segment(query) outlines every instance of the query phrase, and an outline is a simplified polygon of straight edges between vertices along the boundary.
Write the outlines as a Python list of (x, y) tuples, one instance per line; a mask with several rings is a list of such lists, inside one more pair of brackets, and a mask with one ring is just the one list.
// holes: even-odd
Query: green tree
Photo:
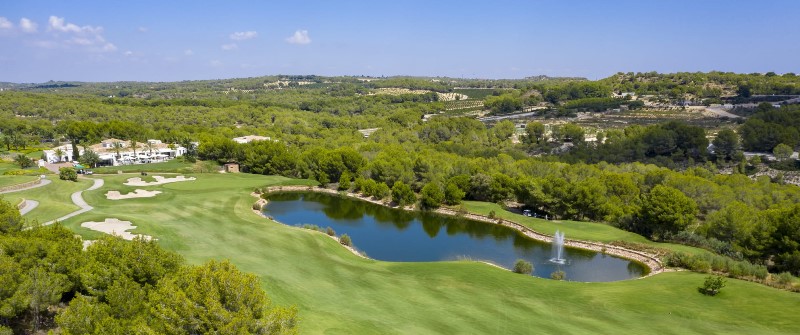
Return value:
[(80, 156), (79, 161), (83, 164), (90, 167), (96, 167), (96, 165), (100, 162), (100, 158), (98, 154), (89, 148), (85, 148), (83, 155)]
[(32, 159), (24, 155), (20, 154), (18, 154), (14, 159), (15, 163), (17, 164), (23, 169), (33, 166), (34, 163)]
[(265, 334), (287, 334), (296, 332), (297, 315), (295, 310), (271, 307), (268, 297), (261, 288), (261, 281), (254, 275), (241, 272), (228, 261), (211, 261), (203, 265), (187, 267), (160, 280), (149, 297), (153, 328), (157, 333), (182, 334), (234, 333)]
[(717, 135), (713, 142), (715, 153), (719, 156), (723, 157), (724, 159), (731, 160), (734, 156), (738, 149), (739, 143), (739, 139), (737, 134), (733, 130), (729, 129), (722, 129)]
[(465, 192), (461, 190), (457, 184), (453, 182), (448, 182), (445, 188), (444, 193), (444, 202), (448, 205), (456, 205), (460, 204), (465, 195)]
[(76, 181), (77, 181), (77, 171), (72, 167), (63, 167), (59, 168), (59, 177), (61, 180)]
[(57, 156), (59, 164), (61, 161), (62, 163), (62, 159), (65, 153), (64, 152), (61, 148), (57, 148), (54, 150), (54, 154)]
[(539, 122), (532, 121), (532, 122), (527, 123), (525, 130), (527, 135), (523, 138), (523, 142), (531, 144), (542, 144), (546, 143), (546, 137), (545, 132), (546, 130), (545, 125)]
[(444, 199), (444, 193), (441, 187), (438, 183), (434, 182), (430, 182), (423, 187), (420, 193), (421, 199), (420, 197), (421, 203), (423, 208), (438, 208), (442, 203)]
[(401, 181), (398, 181), (393, 185), (391, 194), (393, 202), (402, 207), (412, 204), (416, 202), (416, 197), (412, 189), (406, 184)]
[(343, 171), (339, 179), (338, 188), (340, 190), (347, 190), (350, 188), (351, 184), (351, 176), (349, 171)]
[(717, 295), (720, 291), (725, 285), (725, 279), (720, 276), (709, 276), (706, 277), (702, 286), (698, 288), (699, 292), (705, 295), (713, 296)]
[(0, 198), (0, 233), (6, 233), (18, 231), (22, 229), (24, 222), (21, 216), (17, 207), (4, 199)]
[(640, 215), (641, 220), (639, 223), (640, 233), (650, 236), (656, 240), (665, 233), (675, 233), (687, 227), (693, 223), (698, 212), (698, 207), (694, 200), (688, 197), (680, 191), (672, 187), (661, 185), (655, 185), (643, 199)]
[(789, 146), (783, 143), (779, 143), (773, 150), (773, 153), (777, 160), (779, 161), (783, 161), (788, 160), (793, 153), (793, 149)]
[(514, 265), (513, 272), (521, 274), (531, 274), (533, 271), (533, 265), (529, 262), (523, 259), (517, 259)]

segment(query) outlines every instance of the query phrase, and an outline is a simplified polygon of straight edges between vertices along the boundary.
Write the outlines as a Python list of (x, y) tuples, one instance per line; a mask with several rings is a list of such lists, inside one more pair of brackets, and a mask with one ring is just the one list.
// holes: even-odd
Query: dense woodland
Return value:
[(73, 232), (57, 224), (23, 231), (23, 220), (13, 205), (0, 199), (0, 283), (0, 334), (31, 333), (57, 326), (63, 334), (190, 334), (241, 331), (252, 334), (289, 334), (295, 332), (296, 310), (271, 306), (256, 276), (242, 273), (227, 261), (214, 261), (198, 266), (187, 265), (179, 255), (164, 250), (155, 242), (138, 238), (131, 242), (115, 237), (104, 237), (84, 250), (82, 242)]
[[(800, 94), (800, 79), (793, 75), (709, 73), (619, 74), (593, 83), (579, 78), (536, 78), (514, 81), (453, 80), (445, 78), (328, 78), (312, 76), (290, 76), (176, 83), (131, 83), (77, 84), (73, 86), (22, 86), (0, 93), (0, 130), (6, 151), (45, 146), (67, 141), (81, 147), (111, 137), (142, 142), (152, 138), (172, 143), (200, 143), (188, 157), (221, 163), (238, 162), (246, 172), (312, 179), (401, 204), (418, 202), (421, 207), (458, 206), (463, 199), (520, 205), (553, 218), (602, 222), (644, 235), (653, 240), (692, 244), (737, 260), (745, 260), (777, 272), (800, 274), (800, 188), (761, 177), (754, 180), (746, 175), (763, 162), (759, 159), (745, 159), (742, 150), (774, 153), (784, 168), (794, 169), (794, 160), (782, 154), (800, 145), (800, 107), (761, 105), (744, 121), (710, 135), (708, 129), (680, 121), (599, 131), (590, 142), (584, 129), (572, 122), (548, 128), (538, 121), (524, 122), (523, 129), (508, 120), (488, 124), (452, 113), (423, 120), (423, 115), (436, 114), (445, 108), (435, 94), (370, 95), (375, 88), (392, 87), (448, 92), (462, 88), (491, 89), (481, 97), (488, 109), (497, 114), (511, 113), (530, 106), (548, 106), (548, 110), (567, 115), (576, 111), (599, 112), (618, 107), (641, 108), (642, 104), (611, 96), (616, 92), (660, 95), (675, 100), (689, 94), (703, 98), (748, 97), (758, 94)], [(41, 266), (71, 303), (55, 321), (63, 327), (105, 327), (100, 322), (106, 318), (126, 319), (125, 327), (166, 327), (152, 311), (118, 309), (110, 289), (159, 300), (186, 286), (185, 274), (240, 275), (223, 262), (187, 268), (177, 257), (159, 250), (152, 243), (137, 241), (151, 251), (168, 255), (156, 264), (161, 273), (131, 274), (118, 283), (89, 284), (78, 269), (100, 269), (94, 263), (113, 248), (131, 248), (109, 238), (81, 253), (79, 243), (70, 237), (52, 246), (66, 250), (50, 256), (48, 249), (0, 256), (15, 269), (32, 268), (20, 264), (58, 257)], [(69, 233), (57, 227), (3, 235), (5, 246), (22, 239), (47, 239)], [(13, 297), (1, 296), (5, 320), (45, 313), (15, 307)], [(275, 140), (237, 144), (231, 138), (251, 134), (269, 136)], [(80, 325), (78, 313), (100, 313), (94, 325)], [(366, 138), (358, 129), (381, 128)], [(291, 321), (291, 311), (279, 310), (280, 317)], [(267, 317), (274, 311), (258, 309), (252, 312)], [(76, 262), (76, 266), (58, 267), (57, 262)], [(719, 169), (732, 167), (734, 174), (720, 174)], [(28, 279), (15, 279), (21, 286)]]

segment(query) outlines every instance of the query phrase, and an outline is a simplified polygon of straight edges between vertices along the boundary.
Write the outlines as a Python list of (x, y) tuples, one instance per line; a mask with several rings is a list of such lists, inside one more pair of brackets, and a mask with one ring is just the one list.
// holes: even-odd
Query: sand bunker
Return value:
[(135, 234), (129, 232), (126, 230), (131, 230), (137, 228), (129, 221), (121, 221), (115, 218), (108, 218), (103, 222), (85, 222), (81, 224), (82, 227), (108, 234), (119, 236), (126, 240), (133, 240), (136, 236), (141, 236), (146, 240), (150, 240), (153, 238), (147, 235)]
[(168, 178), (161, 176), (152, 176), (157, 181), (151, 182), (146, 182), (142, 180), (142, 179), (138, 177), (134, 178), (129, 178), (127, 182), (123, 185), (134, 186), (150, 186), (163, 184), (176, 182), (189, 181), (195, 180), (197, 178), (191, 177), (187, 178), (183, 176), (177, 176), (172, 178)]
[(122, 194), (118, 191), (108, 191), (106, 194), (107, 199), (112, 200), (118, 200), (134, 198), (140, 198), (153, 197), (162, 192), (158, 191), (150, 191), (139, 189), (134, 190), (136, 191), (126, 194)]

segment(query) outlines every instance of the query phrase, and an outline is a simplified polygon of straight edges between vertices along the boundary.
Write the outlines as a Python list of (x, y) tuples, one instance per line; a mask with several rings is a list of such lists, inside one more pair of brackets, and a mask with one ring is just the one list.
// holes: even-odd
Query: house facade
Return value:
[[(107, 166), (115, 166), (161, 162), (173, 159), (182, 156), (186, 153), (187, 149), (181, 146), (174, 144), (166, 144), (159, 140), (150, 139), (145, 142), (137, 142), (134, 147), (131, 141), (112, 139), (106, 139), (97, 144), (87, 147), (99, 155), (100, 161), (98, 165)], [(46, 161), (52, 163), (68, 161), (75, 161), (75, 156), (71, 145), (67, 144), (52, 149), (44, 151)], [(79, 146), (78, 151), (78, 155), (82, 155), (85, 149)]]

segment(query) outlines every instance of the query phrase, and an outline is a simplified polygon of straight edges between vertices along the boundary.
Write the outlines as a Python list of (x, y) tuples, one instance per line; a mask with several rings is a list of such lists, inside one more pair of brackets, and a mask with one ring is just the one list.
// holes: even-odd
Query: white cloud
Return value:
[(252, 39), (258, 36), (258, 33), (255, 31), (247, 31), (245, 32), (235, 32), (230, 35), (230, 39), (238, 41)]
[(236, 43), (232, 43), (230, 44), (225, 44), (221, 46), (221, 49), (224, 50), (228, 51), (229, 50), (234, 50), (238, 48), (238, 46)]
[(65, 19), (55, 16), (50, 16), (48, 22), (49, 24), (47, 30), (54, 35), (56, 39), (61, 41), (65, 47), (74, 46), (81, 47), (94, 52), (112, 52), (117, 50), (116, 46), (105, 39), (103, 35), (103, 28), (99, 26), (79, 26), (75, 24), (66, 22)]
[(103, 27), (98, 27), (86, 26), (80, 27), (72, 23), (65, 23), (64, 18), (60, 18), (55, 16), (50, 16), (49, 21), (49, 26), (48, 30), (61, 32), (74, 33), (85, 34), (100, 35), (103, 31)]
[(146, 27), (141, 26), (143, 27), (138, 27), (137, 30), (142, 33), (145, 33), (149, 31), (150, 30)]
[(13, 29), (13, 23), (8, 20), (8, 19), (4, 17), (0, 17), (0, 30), (8, 30)]
[(221, 61), (217, 60), (213, 60), (208, 64), (213, 67), (219, 67), (223, 66), (223, 63)]
[(292, 36), (287, 38), (286, 40), (288, 43), (295, 44), (305, 45), (311, 43), (311, 39), (308, 35), (308, 31), (306, 30), (297, 30)]
[(195, 55), (194, 54), (193, 50), (189, 49), (187, 49), (184, 51), (184, 55), (189, 56)]
[(21, 30), (26, 33), (33, 33), (37, 32), (38, 28), (37, 24), (31, 20), (24, 17), (20, 19), (20, 23), (19, 25)]
[(126, 56), (132, 56), (133, 54), (133, 52), (129, 50), (127, 51), (125, 51), (124, 54)]

